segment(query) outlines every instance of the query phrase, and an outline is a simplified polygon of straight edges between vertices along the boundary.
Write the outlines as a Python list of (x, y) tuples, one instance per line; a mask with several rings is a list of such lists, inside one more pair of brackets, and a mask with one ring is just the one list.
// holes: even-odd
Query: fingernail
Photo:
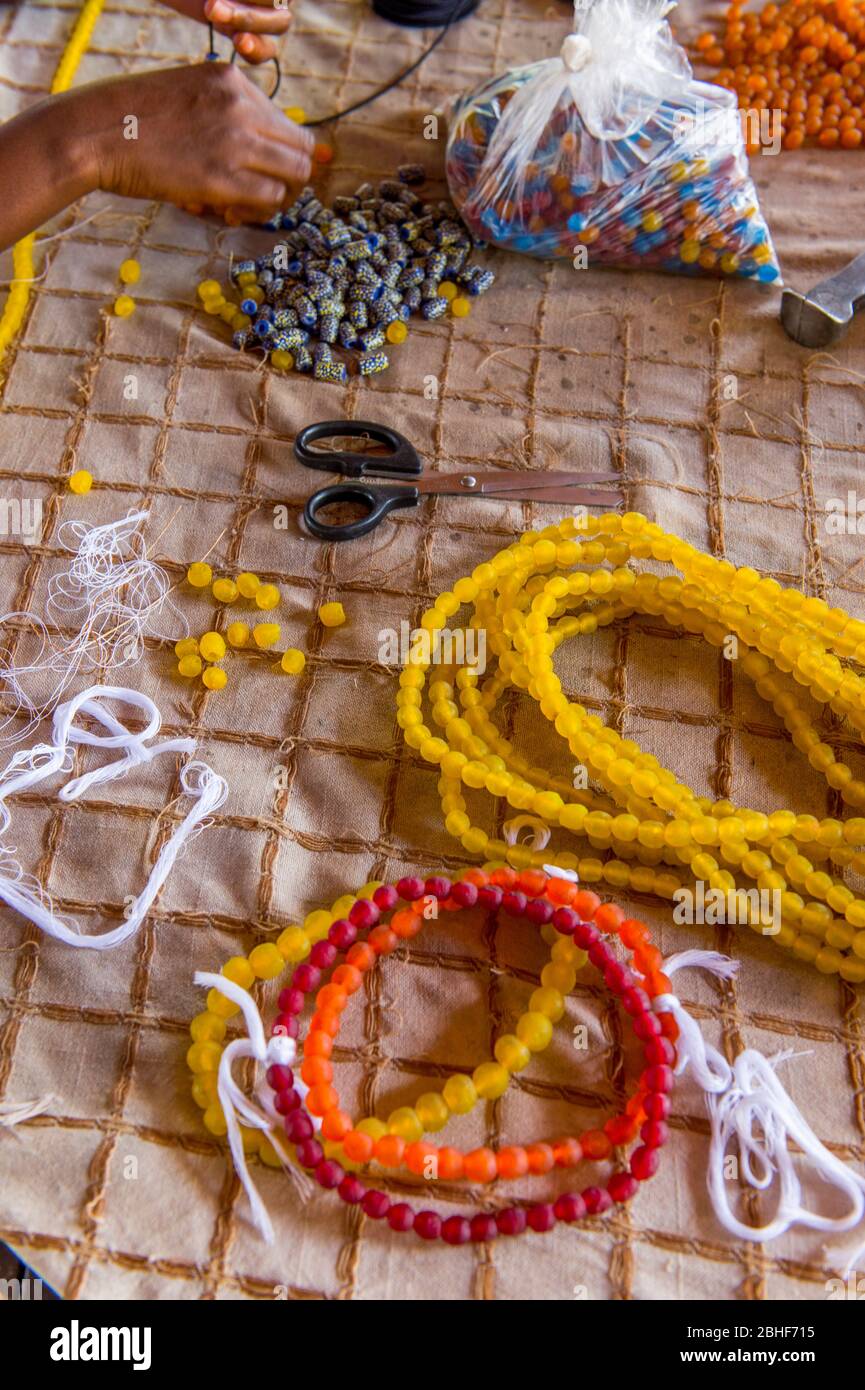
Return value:
[(224, 2), (226, 0), (209, 0), (209, 8), (206, 9), (207, 17), (217, 22), (227, 22), (231, 19), (233, 14), (231, 6)]
[(239, 37), (237, 46), (242, 53), (249, 55), (255, 51), (255, 42), (252, 36), (248, 34), (244, 34)]

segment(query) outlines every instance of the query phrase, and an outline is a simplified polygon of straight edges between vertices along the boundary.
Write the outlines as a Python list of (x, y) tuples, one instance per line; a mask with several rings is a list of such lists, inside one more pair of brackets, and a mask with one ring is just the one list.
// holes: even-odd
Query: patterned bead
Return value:
[(380, 373), (388, 369), (389, 363), (388, 357), (383, 351), (368, 352), (359, 359), (359, 371), (362, 376), (368, 376)]
[(323, 359), (316, 363), (314, 369), (314, 376), (316, 380), (334, 382), (345, 385), (348, 379), (348, 374), (344, 363), (331, 359)]
[(445, 315), (448, 310), (448, 303), (444, 298), (437, 296), (436, 298), (423, 300), (421, 306), (421, 312), (423, 317), (427, 320), (435, 320)]

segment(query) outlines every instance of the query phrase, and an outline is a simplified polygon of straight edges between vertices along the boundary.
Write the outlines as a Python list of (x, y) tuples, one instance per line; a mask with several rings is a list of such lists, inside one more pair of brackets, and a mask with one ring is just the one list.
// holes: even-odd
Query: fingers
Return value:
[(233, 45), (237, 52), (246, 62), (257, 65), (267, 62), (277, 54), (277, 46), (273, 39), (251, 33), (246, 32), (233, 35)]
[(280, 35), (286, 32), (291, 23), (291, 13), (288, 7), (265, 4), (260, 5), (244, 3), (239, 0), (205, 0), (204, 15), (224, 34), (239, 33)]
[(234, 176), (231, 180), (230, 187), (220, 188), (213, 200), (214, 205), (236, 210), (241, 208), (246, 215), (244, 220), (266, 221), (277, 210), (284, 206), (288, 198), (288, 192), (285, 182), (252, 170), (248, 170)]
[(248, 167), (258, 173), (284, 184), (304, 183), (309, 179), (311, 172), (311, 160), (308, 153), (294, 145), (265, 136), (251, 145), (247, 159)]

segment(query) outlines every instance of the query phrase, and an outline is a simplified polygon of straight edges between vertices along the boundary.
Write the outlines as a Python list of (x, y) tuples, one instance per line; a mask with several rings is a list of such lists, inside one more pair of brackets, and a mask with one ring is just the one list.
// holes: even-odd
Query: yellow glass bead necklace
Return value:
[[(796, 747), (851, 809), (865, 808), (865, 788), (819, 733), (798, 687), (865, 733), (865, 680), (855, 667), (865, 666), (865, 624), (841, 609), (706, 554), (637, 513), (566, 520), (522, 537), (439, 596), (420, 622), (431, 634), (443, 628), (463, 604), (474, 605), (471, 627), (486, 630), (488, 651), (497, 657), (497, 668), (483, 679), (474, 667), (438, 668), (427, 692), (437, 733), (424, 721), (423, 700), (430, 662), (414, 661), (401, 672), (397, 716), (409, 745), (442, 770), (439, 788), (446, 827), (467, 852), (523, 869), (549, 863), (578, 872), (581, 882), (671, 898), (689, 875), (726, 896), (746, 882), (780, 895), (780, 923), (768, 931), (750, 900), (746, 912), (750, 926), (796, 957), (852, 983), (865, 982), (865, 898), (849, 889), (837, 871), (865, 872), (865, 817), (840, 820), (779, 810), (770, 814), (697, 795), (654, 757), (566, 697), (554, 668), (554, 653), (567, 638), (586, 635), (636, 612), (654, 615), (721, 648), (735, 635), (739, 666), (782, 719)], [(490, 717), (508, 686), (527, 691), (602, 792), (578, 790), (517, 754)], [(555, 828), (586, 838), (593, 853), (584, 854), (508, 845), (471, 822), (464, 788), (483, 790)], [(671, 563), (682, 575), (662, 577), (628, 567), (636, 559)]]

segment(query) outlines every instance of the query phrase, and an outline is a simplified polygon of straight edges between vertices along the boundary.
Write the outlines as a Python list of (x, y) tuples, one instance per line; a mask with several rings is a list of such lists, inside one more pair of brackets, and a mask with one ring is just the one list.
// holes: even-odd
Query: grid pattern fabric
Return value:
[[(4, 494), (42, 499), (42, 540), (0, 536), (4, 607), (44, 613), (47, 582), (65, 564), (57, 527), (73, 516), (100, 523), (146, 505), (149, 547), (179, 586), (174, 597), (195, 633), (227, 620), (182, 583), (186, 565), (206, 552), (218, 571), (253, 570), (281, 586), (283, 642), (308, 652), (301, 678), (281, 677), (265, 652), (231, 655), (228, 688), (215, 695), (175, 678), (169, 630), (125, 676), (157, 700), (169, 735), (190, 733), (231, 787), (228, 802), (178, 863), (143, 931), (118, 950), (99, 956), (49, 943), (6, 910), (0, 920), (0, 1100), (53, 1097), (45, 1114), (0, 1137), (0, 1236), (66, 1298), (821, 1299), (847, 1245), (796, 1232), (768, 1247), (731, 1240), (710, 1216), (705, 1190), (707, 1120), (699, 1093), (687, 1079), (677, 1091), (666, 1163), (629, 1209), (547, 1237), (452, 1249), (395, 1236), (322, 1193), (300, 1207), (282, 1174), (253, 1166), (278, 1234), (272, 1249), (258, 1241), (221, 1145), (205, 1132), (188, 1090), (186, 1024), (201, 1002), (191, 979), (371, 877), (392, 879), (417, 866), (453, 871), (468, 861), (442, 828), (432, 769), (404, 747), (394, 717), (395, 672), (379, 661), (379, 631), (416, 621), (433, 596), (555, 508), (437, 499), (353, 544), (325, 547), (301, 537), (295, 520), (312, 483), (292, 461), (291, 441), (302, 424), (343, 414), (393, 424), (410, 436), (431, 469), (614, 467), (628, 504), (706, 549), (864, 614), (861, 539), (827, 534), (824, 506), (855, 487), (864, 426), (862, 325), (830, 356), (800, 350), (779, 329), (777, 293), (708, 280), (573, 270), (489, 252), (498, 280), (467, 321), (414, 326), (383, 378), (341, 387), (275, 376), (229, 349), (227, 329), (195, 306), (195, 284), (272, 239), (251, 230), (224, 231), (167, 207), (93, 197), (60, 220), (64, 236), (45, 244), (24, 331), (6, 360), (0, 392), (0, 465)], [(560, 654), (568, 689), (700, 790), (753, 806), (837, 814), (841, 808), (731, 662), (655, 622), (632, 619)], [(465, 915), (435, 924), (385, 963), (350, 1009), (338, 1052), (340, 1087), (357, 1112), (382, 1114), (482, 1059), (524, 1004), (544, 962), (538, 943), (511, 922)], [(865, 1034), (859, 993), (728, 927), (675, 927), (659, 902), (635, 900), (665, 953), (699, 943), (741, 956), (739, 978), (720, 985), (684, 974), (680, 992), (729, 1059), (746, 1046), (809, 1053), (784, 1065), (783, 1079), (825, 1143), (854, 1166), (865, 1159)], [(63, 911), (92, 932), (115, 925), (184, 807), (166, 760), (73, 806), (34, 791), (14, 800), (13, 842)], [(477, 17), (455, 29), (407, 84), (338, 128), (325, 192), (340, 192), (420, 158), (441, 190), (443, 139), (424, 140), (424, 117), (490, 74), (555, 49), (565, 30), (563, 7), (535, 0), (483, 0)], [(498, 1100), (457, 1124), (463, 1144), (555, 1135), (598, 1123), (621, 1099), (634, 1059), (618, 1013), (587, 972), (549, 1051)], [(359, 0), (297, 0), (295, 29), (282, 46), (282, 102), (322, 113), (358, 99), (415, 57), (430, 36), (385, 25)], [(790, 283), (809, 285), (853, 256), (865, 155), (808, 151), (754, 159), (756, 182)], [(205, 31), (143, 0), (109, 0), (77, 81), (200, 57)], [(77, 6), (29, 2), (0, 7), (0, 118), (44, 95)], [(519, 750), (566, 771), (529, 702), (513, 699), (503, 716)], [(132, 255), (143, 267), (132, 319), (110, 316), (118, 265)], [(485, 1194), (442, 1185), (427, 1197), (448, 1212), (481, 1203)], [(331, 597), (345, 603), (348, 626), (325, 634), (314, 614)], [(97, 479), (88, 498), (72, 497), (64, 481), (79, 466)], [(828, 735), (862, 776), (859, 746), (836, 726)], [(684, 5), (678, 33), (695, 36), (711, 12)], [(27, 652), (27, 632), (13, 625), (4, 637), (11, 652)], [(748, 1198), (755, 1220), (772, 1204)], [(572, 1046), (584, 1022), (588, 1047)]]

